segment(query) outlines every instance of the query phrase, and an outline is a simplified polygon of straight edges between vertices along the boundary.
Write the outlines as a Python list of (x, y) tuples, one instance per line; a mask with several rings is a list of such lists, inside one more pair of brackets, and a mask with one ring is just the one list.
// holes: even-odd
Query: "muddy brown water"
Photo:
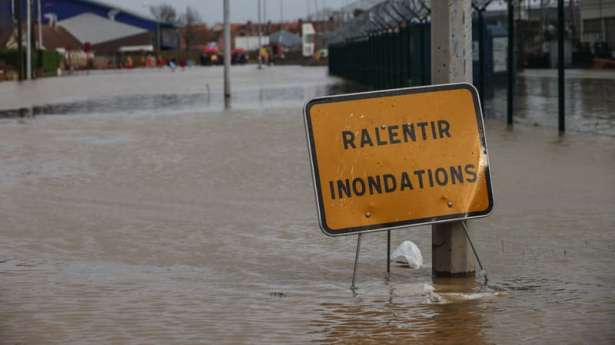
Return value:
[[(349, 290), (356, 237), (326, 238), (318, 228), (301, 112), (302, 99), (336, 90), (339, 81), (326, 77), (325, 69), (286, 67), (266, 70), (271, 80), (269, 89), (296, 87), (301, 96), (254, 101), (260, 87), (252, 69), (235, 71), (236, 92), (244, 92), (232, 110), (173, 111), (87, 112), (0, 120), (0, 344), (274, 344), (307, 343), (358, 344), (563, 344), (611, 344), (615, 342), (615, 141), (614, 137), (574, 132), (560, 138), (552, 128), (519, 125), (511, 131), (498, 119), (488, 119), (486, 130), (493, 173), (496, 209), (492, 217), (471, 221), (471, 233), (490, 277), (487, 288), (473, 280), (434, 280), (431, 275), (431, 232), (427, 226), (393, 232), (393, 246), (404, 240), (414, 240), (423, 252), (427, 266), (416, 271), (394, 264), (389, 280), (385, 274), (386, 234), (367, 234), (362, 245), (356, 296)], [(58, 89), (98, 81), (100, 90), (75, 89), (75, 98), (87, 98), (96, 93), (111, 97), (110, 85), (170, 80), (194, 77), (169, 73), (160, 77), (120, 74), (45, 80), (45, 86), (0, 86), (0, 102), (12, 109), (28, 102), (6, 96), (41, 92), (43, 99), (54, 85), (57, 99), (65, 97)], [(144, 85), (136, 88), (138, 94), (158, 92)], [(184, 84), (186, 93), (195, 93)]]

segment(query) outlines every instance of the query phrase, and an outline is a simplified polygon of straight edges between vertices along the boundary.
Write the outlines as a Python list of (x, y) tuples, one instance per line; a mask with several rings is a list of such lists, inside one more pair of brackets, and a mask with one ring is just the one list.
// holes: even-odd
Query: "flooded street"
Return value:
[(154, 71), (117, 72), (41, 80), (30, 83), (0, 83), (0, 255), (0, 344), (289, 344), (313, 342), (331, 344), (512, 344), (615, 344), (615, 104), (597, 90), (614, 90), (614, 79), (581, 79), (568, 88), (589, 88), (570, 102), (572, 132), (560, 138), (544, 119), (557, 118), (556, 99), (538, 97), (551, 89), (551, 77), (522, 77), (526, 94), (517, 101), (527, 106), (514, 130), (508, 130), (499, 115), (486, 121), (495, 197), (495, 212), (490, 217), (470, 222), (471, 234), (489, 274), (489, 285), (483, 288), (478, 280), (434, 280), (431, 275), (431, 227), (393, 231), (393, 248), (405, 239), (417, 242), (428, 266), (415, 270), (393, 264), (391, 279), (386, 279), (386, 233), (366, 234), (362, 240), (357, 296), (350, 291), (356, 237), (328, 238), (319, 231), (302, 115), (303, 102), (309, 98), (349, 89), (319, 67), (276, 67), (258, 71), (253, 65), (233, 69), (233, 109), (223, 111), (221, 68), (204, 68), (186, 72)]
[[(615, 136), (615, 97), (615, 71), (609, 70), (566, 70), (565, 98), (566, 123), (568, 131), (590, 132), (604, 135)], [(556, 70), (535, 70), (529, 69), (518, 74), (515, 91), (515, 123), (527, 126), (539, 126), (557, 128), (558, 124), (558, 82)], [(487, 99), (487, 116), (506, 118), (507, 92), (504, 79), (503, 83), (497, 84), (494, 91), (495, 99)]]

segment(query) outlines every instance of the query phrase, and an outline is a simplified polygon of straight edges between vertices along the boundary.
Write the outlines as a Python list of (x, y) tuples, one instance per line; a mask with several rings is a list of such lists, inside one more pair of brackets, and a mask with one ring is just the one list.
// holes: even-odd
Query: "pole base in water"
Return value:
[(471, 249), (465, 234), (462, 222), (453, 222), (449, 223), (436, 224), (432, 226), (432, 274), (438, 277), (470, 277), (475, 275), (475, 264)]

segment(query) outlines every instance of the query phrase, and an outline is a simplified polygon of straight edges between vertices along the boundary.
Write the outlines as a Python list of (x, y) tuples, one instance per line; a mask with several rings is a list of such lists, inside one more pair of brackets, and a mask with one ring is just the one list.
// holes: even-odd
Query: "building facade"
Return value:
[[(53, 27), (60, 27), (67, 31), (83, 45), (87, 45), (102, 53), (113, 53), (126, 46), (150, 46), (152, 50), (157, 49), (176, 49), (179, 45), (179, 36), (175, 27), (171, 24), (159, 22), (153, 19), (100, 1), (90, 0), (42, 0), (33, 2), (32, 20), (37, 24), (40, 17), (42, 26)], [(25, 24), (26, 6), (26, 1), (6, 0), (0, 0), (0, 34), (14, 27), (14, 21), (17, 3), (21, 3), (21, 15)], [(44, 41), (41, 46), (45, 47)]]
[(582, 31), (582, 41), (590, 44), (593, 46), (603, 46), (606, 50), (611, 52), (611, 57), (615, 58), (615, 26), (615, 0), (584, 0), (580, 2), (580, 8)]

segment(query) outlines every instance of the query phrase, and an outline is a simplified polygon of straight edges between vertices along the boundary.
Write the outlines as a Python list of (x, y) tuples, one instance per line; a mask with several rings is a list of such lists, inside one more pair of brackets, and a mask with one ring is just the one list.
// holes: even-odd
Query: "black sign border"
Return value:
[[(303, 110), (310, 162), (318, 213), (319, 225), (324, 234), (331, 237), (336, 237), (371, 232), (384, 231), (409, 227), (456, 221), (485, 217), (492, 213), (494, 206), (494, 202), (490, 169), (490, 162), (487, 148), (482, 107), (476, 88), (471, 83), (453, 83), (445, 84), (366, 92), (319, 97), (311, 100), (306, 103)], [(311, 120), (310, 110), (314, 105), (332, 103), (343, 101), (378, 98), (382, 97), (424, 93), (428, 92), (456, 90), (463, 89), (470, 91), (472, 95), (476, 112), (478, 129), (482, 149), (487, 157), (487, 165), (485, 169), (485, 176), (487, 183), (489, 202), (488, 208), (482, 211), (426, 218), (356, 227), (334, 230), (328, 227), (322, 197), (322, 191), (321, 187)]]

